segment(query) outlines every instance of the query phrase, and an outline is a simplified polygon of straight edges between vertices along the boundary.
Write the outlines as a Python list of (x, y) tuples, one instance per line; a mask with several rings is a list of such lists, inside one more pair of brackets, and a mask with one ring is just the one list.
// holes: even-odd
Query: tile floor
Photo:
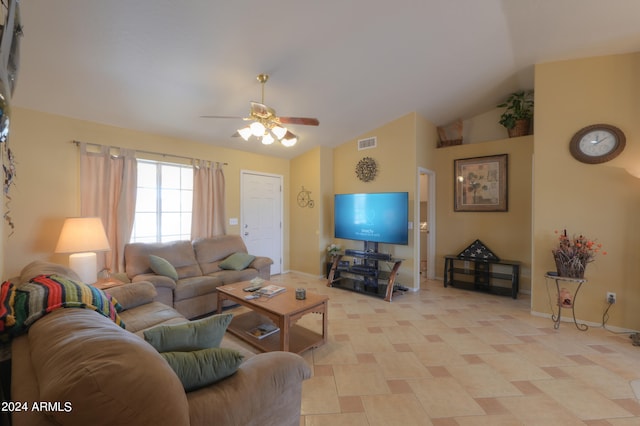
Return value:
[[(639, 388), (640, 370), (640, 347), (633, 346), (627, 335), (616, 334), (600, 327), (592, 327), (586, 332), (578, 331), (572, 323), (564, 322), (554, 331), (551, 319), (532, 316), (529, 312), (529, 298), (522, 294), (517, 300), (452, 288), (444, 288), (441, 281), (424, 281), (421, 291), (402, 294), (389, 303), (380, 299), (326, 286), (326, 281), (301, 274), (291, 273), (273, 277), (272, 281), (288, 287), (305, 287), (307, 291), (329, 294), (329, 339), (326, 345), (302, 353), (313, 369), (313, 377), (304, 383), (301, 426), (409, 425), (640, 425), (640, 404), (634, 390)], [(319, 327), (319, 316), (307, 315), (301, 321), (307, 328)]]

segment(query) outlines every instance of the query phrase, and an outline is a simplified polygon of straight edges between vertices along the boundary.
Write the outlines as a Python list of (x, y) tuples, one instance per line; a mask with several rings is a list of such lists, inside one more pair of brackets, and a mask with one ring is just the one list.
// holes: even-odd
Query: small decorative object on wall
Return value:
[(558, 246), (552, 250), (557, 270), (558, 275), (562, 277), (573, 278), (584, 278), (584, 275), (587, 263), (594, 261), (596, 254), (600, 253), (605, 256), (607, 251), (602, 251), (602, 245), (582, 235), (570, 238), (567, 234), (566, 229), (561, 232), (555, 231), (559, 235), (558, 240)]
[(368, 182), (374, 180), (377, 173), (377, 165), (374, 159), (370, 157), (364, 157), (357, 163), (355, 171), (356, 174), (359, 179), (364, 182)]
[(14, 155), (8, 144), (8, 138), (10, 127), (10, 100), (15, 89), (19, 68), (19, 60), (20, 42), (23, 32), (20, 16), (18, 0), (2, 1), (0, 8), (0, 129), (0, 141), (2, 145), (0, 153), (4, 176), (4, 183), (5, 211), (2, 217), (11, 229), (11, 235), (15, 227), (9, 206), (11, 199), (9, 191), (14, 182), (16, 169)]
[(311, 198), (310, 195), (311, 191), (305, 190), (304, 186), (302, 186), (302, 190), (298, 193), (297, 200), (298, 205), (301, 207), (306, 207), (313, 208), (315, 203), (314, 202)]
[(479, 157), (454, 160), (454, 212), (508, 212), (507, 187), (507, 154), (491, 156)]
[(580, 129), (572, 138), (569, 145), (570, 152), (574, 158), (581, 162), (589, 164), (597, 164), (609, 161), (621, 154), (625, 147), (626, 141), (625, 134), (618, 128), (614, 126), (606, 124), (595, 124)]

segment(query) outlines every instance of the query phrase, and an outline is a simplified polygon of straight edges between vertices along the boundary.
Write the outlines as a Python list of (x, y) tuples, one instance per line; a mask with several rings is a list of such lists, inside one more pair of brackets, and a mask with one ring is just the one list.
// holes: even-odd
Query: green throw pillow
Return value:
[(157, 273), (155, 274), (166, 276), (173, 279), (174, 281), (178, 281), (178, 274), (174, 266), (165, 259), (161, 257), (153, 255), (149, 255), (150, 266), (153, 272)]
[(186, 391), (191, 391), (209, 385), (227, 377), (235, 373), (239, 367), (243, 360), (243, 356), (237, 351), (229, 348), (210, 348), (189, 352), (166, 352), (161, 354), (169, 364), (181, 381)]
[(232, 270), (243, 270), (248, 267), (255, 258), (255, 256), (246, 253), (236, 252), (228, 257), (218, 265), (221, 269)]
[(184, 323), (167, 325), (160, 325), (144, 331), (143, 333), (145, 340), (149, 343), (159, 352), (188, 351), (219, 347), (225, 332), (232, 318), (232, 314), (217, 314), (205, 318)]

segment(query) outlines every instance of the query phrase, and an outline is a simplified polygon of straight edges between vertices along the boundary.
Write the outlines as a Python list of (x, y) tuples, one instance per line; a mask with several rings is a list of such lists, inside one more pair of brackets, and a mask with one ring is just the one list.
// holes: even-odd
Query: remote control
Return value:
[(249, 286), (242, 289), (246, 292), (253, 292), (261, 288), (261, 285), (253, 285)]
[(250, 300), (255, 299), (260, 297), (260, 295), (254, 294), (250, 295), (248, 295), (244, 297), (246, 300)]

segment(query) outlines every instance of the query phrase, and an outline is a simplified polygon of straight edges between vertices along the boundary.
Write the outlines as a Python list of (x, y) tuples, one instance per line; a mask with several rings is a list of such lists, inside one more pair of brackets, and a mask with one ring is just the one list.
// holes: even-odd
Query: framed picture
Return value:
[(454, 160), (454, 212), (508, 212), (507, 187), (507, 154), (498, 155), (460, 159)]

